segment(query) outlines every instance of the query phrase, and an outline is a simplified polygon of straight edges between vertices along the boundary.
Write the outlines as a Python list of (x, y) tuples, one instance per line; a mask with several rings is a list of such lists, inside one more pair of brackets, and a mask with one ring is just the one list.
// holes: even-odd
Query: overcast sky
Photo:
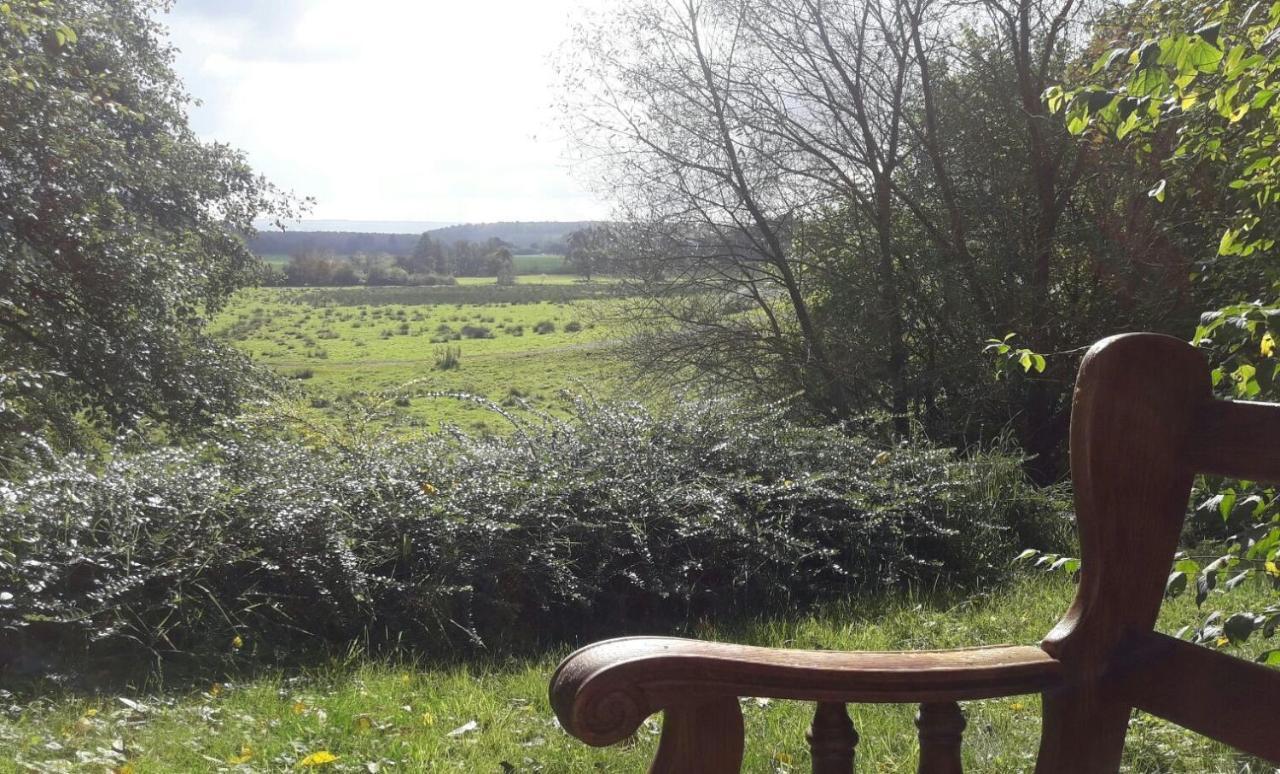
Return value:
[(604, 217), (607, 209), (571, 176), (563, 160), (566, 154), (551, 108), (556, 92), (548, 55), (566, 36), (570, 22), (584, 5), (599, 5), (609, 0), (179, 0), (166, 20), (181, 51), (176, 64), (190, 92), (205, 104), (192, 110), (192, 124), (204, 138), (225, 141), (246, 151), (255, 167), (279, 185), (318, 200), (310, 218), (477, 222), (503, 220), (572, 220)]

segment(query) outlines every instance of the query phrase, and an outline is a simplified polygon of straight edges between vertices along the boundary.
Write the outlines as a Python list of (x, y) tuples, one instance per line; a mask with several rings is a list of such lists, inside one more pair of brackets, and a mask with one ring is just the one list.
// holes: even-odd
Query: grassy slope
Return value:
[[(115, 696), (75, 697), (30, 703), (0, 721), (0, 772), (23, 772), (21, 764), (2, 761), (71, 761), (78, 755), (119, 766), (127, 760), (134, 772), (294, 770), (303, 756), (324, 749), (339, 757), (330, 770), (366, 771), (365, 763), (380, 763), (383, 771), (552, 772), (642, 772), (654, 753), (658, 723), (652, 719), (630, 744), (604, 751), (587, 748), (566, 736), (555, 724), (545, 696), (547, 679), (562, 652), (538, 660), (454, 667), (389, 665), (356, 658), (303, 674), (277, 675), (199, 690), (133, 695), (144, 711), (133, 710)], [(794, 621), (768, 621), (717, 630), (703, 624), (702, 635), (778, 646), (871, 649), (942, 647), (1005, 642), (1035, 642), (1065, 609), (1073, 590), (1065, 580), (1039, 577), (1018, 582), (991, 594), (962, 600), (902, 595), (888, 599), (854, 602)], [(1038, 700), (1035, 696), (969, 703), (965, 751), (967, 772), (1030, 771), (1039, 733)], [(1132, 724), (1127, 756), (1128, 770), (1143, 772), (1224, 772), (1269, 770), (1177, 728), (1143, 715)], [(747, 772), (807, 771), (809, 766), (803, 735), (811, 709), (799, 703), (745, 701), (748, 735)], [(858, 749), (859, 771), (913, 772), (916, 762), (911, 706), (862, 706), (851, 713), (862, 739)], [(1168, 632), (1204, 618), (1186, 596), (1165, 606), (1160, 628)], [(1260, 586), (1211, 600), (1234, 610), (1269, 596)], [(250, 752), (246, 763), (232, 768), (226, 760)], [(1250, 642), (1242, 655), (1263, 650), (1263, 643)], [(127, 752), (113, 759), (110, 752), (115, 741)], [(87, 764), (76, 770), (102, 771), (103, 763)], [(477, 729), (451, 735), (473, 720)]]
[[(330, 402), (333, 411), (342, 410), (342, 399), (363, 393), (404, 394), (410, 405), (391, 408), (431, 428), (448, 421), (473, 429), (497, 429), (502, 421), (489, 411), (466, 402), (426, 397), (431, 392), (467, 392), (501, 402), (517, 392), (535, 408), (555, 410), (561, 390), (581, 390), (583, 384), (605, 394), (613, 383), (614, 370), (606, 356), (611, 333), (608, 322), (610, 301), (581, 297), (585, 291), (566, 276), (511, 289), (493, 288), (493, 281), (471, 280), (456, 288), (322, 290), (262, 289), (244, 292), (213, 321), (212, 330), (286, 377), (297, 377), (308, 397)], [(488, 328), (495, 336), (434, 343), (443, 324), (458, 333), (466, 325)], [(436, 360), (445, 345), (461, 348), (461, 368), (439, 371)], [(555, 332), (539, 335), (532, 329), (543, 320), (555, 324)], [(569, 333), (564, 327), (576, 321), (583, 329)], [(315, 299), (333, 299), (334, 305), (316, 306)]]

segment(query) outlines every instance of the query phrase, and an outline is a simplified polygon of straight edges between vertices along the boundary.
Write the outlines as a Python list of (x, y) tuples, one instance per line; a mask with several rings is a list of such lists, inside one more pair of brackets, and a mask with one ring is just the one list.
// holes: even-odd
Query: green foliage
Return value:
[(1002, 576), (1012, 547), (1047, 538), (1065, 523), (1053, 498), (1024, 484), (1017, 459), (995, 454), (966, 457), (923, 445), (886, 447), (865, 438), (789, 424), (774, 407), (740, 411), (718, 403), (686, 404), (661, 417), (629, 405), (599, 405), (583, 400), (573, 420), (520, 424), (510, 436), (435, 435), (404, 442), (362, 429), (299, 427), (303, 440), (282, 440), (278, 421), (187, 449), (117, 450), (105, 464), (72, 455), (25, 481), (0, 486), (0, 653), (28, 661), (141, 646), (158, 654), (203, 650), (239, 635), (257, 643), (263, 657), (320, 642), (396, 639), (423, 647), (518, 647), (556, 639), (673, 625), (722, 611), (783, 609), (911, 581), (968, 583)]
[(247, 386), (244, 363), (201, 333), (202, 316), (217, 310), (234, 289), (255, 279), (260, 265), (242, 242), (257, 217), (288, 214), (288, 202), (251, 170), (242, 155), (223, 145), (201, 142), (186, 124), (189, 101), (171, 67), (172, 55), (157, 18), (165, 4), (151, 0), (12, 0), (0, 20), (0, 220), (0, 439), (0, 458), (21, 438), (74, 446), (84, 417), (113, 430), (151, 418), (179, 426), (199, 424), (235, 408)]
[[(1171, 232), (1191, 222), (1199, 227), (1198, 264), (1192, 278), (1220, 308), (1203, 314), (1192, 339), (1211, 359), (1213, 388), (1222, 399), (1273, 400), (1280, 395), (1280, 362), (1276, 358), (1277, 316), (1280, 312), (1280, 265), (1275, 261), (1280, 213), (1280, 100), (1280, 58), (1275, 53), (1280, 34), (1280, 4), (1137, 3), (1122, 11), (1121, 28), (1131, 31), (1096, 60), (1089, 85), (1069, 89), (1051, 88), (1044, 94), (1050, 108), (1064, 112), (1069, 131), (1122, 149), (1151, 174), (1149, 195)], [(1280, 552), (1280, 507), (1274, 487), (1202, 476), (1198, 481), (1188, 535), (1196, 544), (1206, 540), (1207, 565), (1185, 557), (1178, 561), (1167, 583), (1170, 595), (1194, 592), (1198, 605), (1220, 584), (1229, 591), (1254, 573), (1275, 583)], [(1223, 618), (1217, 611), (1188, 633), (1198, 641), (1232, 645), (1245, 640), (1256, 628), (1273, 634), (1279, 609), (1272, 607)]]

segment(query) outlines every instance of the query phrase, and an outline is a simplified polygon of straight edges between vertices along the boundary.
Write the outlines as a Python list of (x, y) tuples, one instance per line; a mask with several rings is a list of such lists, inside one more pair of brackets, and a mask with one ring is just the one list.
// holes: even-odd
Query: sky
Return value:
[(318, 200), (308, 218), (327, 220), (479, 222), (506, 220), (578, 220), (604, 218), (608, 210), (567, 167), (568, 151), (554, 115), (555, 77), (549, 58), (584, 7), (599, 6), (611, 0), (178, 0), (166, 20), (179, 53), (176, 64), (189, 92), (204, 103), (191, 111), (192, 126), (203, 138), (226, 142), (245, 151), (254, 167), (282, 188)]

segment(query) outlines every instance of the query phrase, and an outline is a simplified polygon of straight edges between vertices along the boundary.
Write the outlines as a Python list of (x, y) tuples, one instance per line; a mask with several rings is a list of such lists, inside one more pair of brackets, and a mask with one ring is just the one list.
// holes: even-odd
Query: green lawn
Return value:
[[(354, 657), (319, 668), (242, 680), (212, 675), (197, 688), (86, 696), (52, 696), (39, 700), (5, 699), (12, 706), (0, 722), (0, 772), (51, 771), (205, 772), (296, 771), (306, 756), (325, 751), (337, 759), (319, 768), (332, 771), (643, 772), (654, 751), (660, 723), (651, 719), (633, 740), (616, 749), (591, 750), (557, 728), (546, 698), (547, 678), (565, 650), (532, 660), (478, 661), (465, 666), (381, 662)], [(793, 621), (775, 620), (719, 627), (701, 623), (701, 635), (780, 646), (856, 649), (916, 648), (1038, 641), (1065, 608), (1073, 589), (1064, 579), (1035, 576), (990, 593), (961, 599), (935, 595), (904, 595), (842, 604)], [(967, 703), (966, 770), (973, 772), (1031, 771), (1039, 732), (1038, 698), (1033, 696)], [(1257, 772), (1271, 769), (1153, 718), (1138, 715), (1132, 723), (1126, 770), (1141, 772)], [(743, 701), (748, 737), (746, 772), (807, 772), (809, 763), (803, 736), (811, 708), (798, 702)], [(916, 752), (911, 706), (859, 706), (851, 710), (860, 735), (859, 772), (913, 772)], [(1160, 627), (1167, 632), (1200, 620), (1215, 602), (1231, 611), (1272, 597), (1261, 585), (1225, 598), (1216, 592), (1202, 612), (1186, 597), (1166, 605)], [(1249, 642), (1242, 656), (1263, 650), (1262, 642)]]
[[(473, 403), (432, 396), (436, 393), (470, 393), (520, 411), (519, 403), (553, 413), (565, 405), (562, 393), (590, 390), (604, 397), (616, 382), (617, 367), (609, 358), (613, 302), (606, 297), (607, 285), (577, 283), (570, 277), (554, 277), (549, 281), (498, 288), (491, 279), (475, 279), (456, 286), (428, 288), (257, 289), (243, 292), (213, 320), (212, 331), (301, 387), (304, 404), (324, 412), (339, 413), (359, 404), (383, 404), (404, 422), (434, 429), (446, 421), (474, 430), (498, 429), (504, 422), (496, 414)], [(441, 360), (450, 349), (460, 358), (457, 367), (443, 369)]]

